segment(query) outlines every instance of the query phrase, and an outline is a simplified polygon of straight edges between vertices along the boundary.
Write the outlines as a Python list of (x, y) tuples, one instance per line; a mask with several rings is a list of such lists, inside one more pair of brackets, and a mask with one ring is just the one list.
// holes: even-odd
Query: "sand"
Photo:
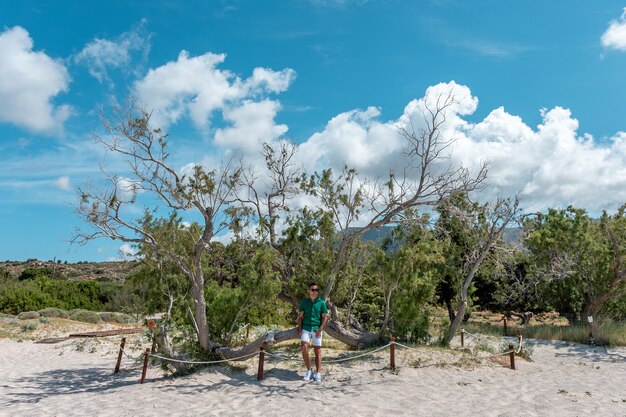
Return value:
[[(119, 338), (104, 340), (83, 342), (81, 347), (75, 340), (53, 345), (35, 344), (31, 341), (0, 339), (0, 415), (14, 416), (255, 416), (313, 415), (318, 416), (587, 416), (626, 416), (626, 348), (604, 349), (563, 342), (529, 341), (534, 347), (533, 363), (518, 359), (516, 372), (488, 360), (476, 366), (472, 360), (463, 360), (463, 353), (451, 354), (438, 350), (397, 351), (398, 373), (391, 373), (388, 368), (388, 352), (383, 352), (373, 359), (326, 367), (323, 384), (301, 381), (303, 366), (268, 359), (265, 380), (256, 381), (256, 358), (246, 362), (247, 368), (221, 366), (204, 369), (188, 376), (175, 378), (164, 377), (161, 370), (151, 366), (146, 384), (139, 385), (140, 370), (139, 364), (125, 358), (121, 373), (112, 375)], [(444, 365), (456, 361), (457, 365)]]

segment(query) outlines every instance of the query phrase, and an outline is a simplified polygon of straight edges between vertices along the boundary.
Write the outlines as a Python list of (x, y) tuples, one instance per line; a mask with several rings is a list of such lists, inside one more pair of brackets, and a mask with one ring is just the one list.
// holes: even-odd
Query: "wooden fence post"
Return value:
[(145, 381), (150, 353), (150, 349), (148, 348), (147, 348), (144, 355), (144, 361), (143, 365), (142, 374), (140, 382), (142, 385)]
[(263, 379), (263, 371), (264, 363), (265, 351), (266, 343), (264, 342), (260, 348), (259, 359), (258, 367), (257, 380), (260, 381)]
[(393, 370), (395, 370), (395, 346), (396, 342), (395, 341), (395, 337), (391, 337), (390, 342), (390, 368)]
[(118, 373), (120, 369), (122, 357), (126, 339), (124, 336), (121, 340), (120, 347), (116, 364), (114, 371), (114, 373)]
[(504, 326), (504, 334), (506, 337), (507, 333), (507, 319), (505, 316), (503, 320)]
[(461, 334), (460, 332), (461, 340), (461, 346), (464, 347), (464, 337), (465, 333), (464, 329), (461, 329)]
[(513, 370), (515, 370), (515, 352), (513, 344), (509, 344), (509, 348), (510, 364), (510, 368)]

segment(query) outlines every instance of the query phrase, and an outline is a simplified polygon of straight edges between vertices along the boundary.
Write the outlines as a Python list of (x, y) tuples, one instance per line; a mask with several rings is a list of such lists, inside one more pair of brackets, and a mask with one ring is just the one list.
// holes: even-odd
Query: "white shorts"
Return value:
[(314, 347), (321, 347), (322, 345), (322, 334), (321, 333), (319, 338), (317, 337), (315, 332), (313, 331), (302, 330), (301, 341), (301, 342), (310, 343), (312, 342)]

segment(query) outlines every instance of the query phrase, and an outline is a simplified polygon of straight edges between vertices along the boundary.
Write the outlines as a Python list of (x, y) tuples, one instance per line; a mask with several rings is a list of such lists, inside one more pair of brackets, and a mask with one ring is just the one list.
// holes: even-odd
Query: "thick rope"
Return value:
[(214, 364), (235, 361), (245, 359), (256, 355), (258, 352), (255, 351), (248, 354), (237, 357), (227, 359), (211, 361), (192, 361), (170, 358), (169, 358), (154, 354), (149, 354), (149, 356), (166, 361), (181, 363), (192, 364)]
[(138, 360), (142, 358), (143, 354), (140, 355), (136, 357), (134, 357), (126, 353), (127, 352), (123, 349), (121, 349), (122, 353), (128, 358), (132, 360)]
[(384, 349), (390, 346), (390, 344), (386, 345), (378, 348), (368, 352), (354, 356), (353, 357), (336, 359), (324, 360), (325, 363), (337, 363), (351, 360), (366, 356), (375, 353)]
[[(354, 356), (346, 358), (323, 359), (323, 363), (338, 363), (360, 358), (377, 352), (382, 350), (390, 346), (390, 344), (387, 344), (376, 349)], [(273, 357), (283, 360), (288, 361), (301, 361), (302, 359), (296, 355), (289, 357), (272, 353), (273, 352), (266, 352), (267, 355)]]

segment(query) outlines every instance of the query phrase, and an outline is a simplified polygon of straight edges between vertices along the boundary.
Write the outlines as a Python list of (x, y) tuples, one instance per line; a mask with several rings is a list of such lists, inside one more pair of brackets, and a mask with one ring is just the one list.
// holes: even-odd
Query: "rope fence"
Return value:
[[(300, 361), (303, 359), (297, 355), (287, 356), (266, 351), (266, 342), (256, 351), (236, 357), (218, 360), (204, 361), (198, 361), (179, 359), (162, 356), (154, 353), (154, 343), (152, 348), (147, 348), (144, 353), (135, 357), (130, 355), (124, 350), (126, 339), (124, 336), (121, 341), (114, 373), (118, 373), (120, 369), (122, 357), (125, 356), (130, 360), (138, 361), (143, 357), (142, 375), (140, 381), (142, 385), (145, 381), (148, 365), (150, 357), (166, 362), (172, 362), (196, 365), (209, 365), (248, 359), (258, 354), (259, 358), (257, 380), (263, 380), (265, 355), (287, 362), (290, 361)], [(390, 350), (390, 356), (389, 361), (391, 370), (395, 370), (395, 350), (396, 346), (410, 350), (416, 350), (418, 349), (395, 341), (395, 338), (391, 338), (389, 343), (369, 351), (357, 354), (349, 357), (324, 359), (325, 364), (341, 363), (365, 357), (389, 348)], [(519, 355), (522, 351), (522, 335), (518, 332), (518, 346), (516, 350), (512, 343), (508, 345), (508, 350), (504, 352), (486, 357), (486, 359), (509, 355), (510, 359), (510, 368), (515, 371), (515, 355)], [(478, 336), (461, 329), (457, 334), (461, 334), (461, 345), (464, 346), (465, 342), (465, 335), (475, 338), (482, 339)]]

